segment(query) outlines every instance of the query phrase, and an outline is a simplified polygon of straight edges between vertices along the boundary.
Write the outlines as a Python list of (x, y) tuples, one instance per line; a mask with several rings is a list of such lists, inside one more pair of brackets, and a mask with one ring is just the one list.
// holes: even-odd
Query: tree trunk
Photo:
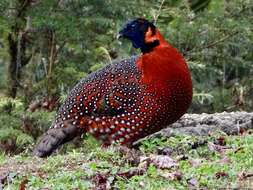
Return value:
[(27, 34), (29, 31), (29, 25), (30, 19), (27, 19), (26, 16), (27, 9), (30, 8), (32, 1), (30, 0), (21, 0), (17, 6), (17, 11), (13, 13), (13, 19), (15, 22), (11, 27), (11, 31), (8, 36), (9, 50), (10, 62), (8, 68), (8, 96), (15, 98), (17, 95), (17, 91), (19, 87), (21, 87), (20, 83), (22, 66), (23, 68), (30, 60), (31, 56), (27, 56), (26, 54), (27, 40)]
[[(195, 136), (201, 136), (208, 135), (217, 131), (221, 131), (228, 135), (235, 135), (244, 133), (246, 130), (253, 129), (253, 112), (222, 112), (224, 113), (205, 114), (207, 113), (197, 114), (186, 114), (176, 122), (160, 131), (156, 133), (144, 138), (145, 139), (156, 137), (166, 137), (166, 138), (180, 134), (185, 134)], [(137, 144), (144, 139), (142, 139), (134, 143)]]
[(26, 41), (24, 33), (19, 30), (19, 32), (14, 31), (8, 35), (9, 49), (10, 61), (8, 69), (8, 83), (9, 81), (8, 90), (8, 95), (13, 98), (15, 98), (17, 94), (18, 87), (22, 87), (20, 82), (21, 78), (21, 71), (23, 66), (27, 65), (31, 58), (31, 54), (30, 56), (26, 56)]
[(8, 96), (15, 98), (17, 93), (18, 83), (18, 82), (20, 78), (20, 68), (18, 68), (17, 61), (17, 44), (18, 44), (16, 39), (13, 39), (16, 37), (13, 37), (11, 33), (10, 33), (8, 37), (9, 46), (10, 64), (9, 62), (8, 73), (8, 83), (9, 81), (8, 90)]

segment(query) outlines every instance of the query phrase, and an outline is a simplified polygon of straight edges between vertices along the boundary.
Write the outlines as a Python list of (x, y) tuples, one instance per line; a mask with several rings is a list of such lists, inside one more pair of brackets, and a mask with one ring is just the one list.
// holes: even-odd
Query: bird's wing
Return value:
[[(96, 72), (91, 74), (77, 84), (70, 93), (68, 97), (58, 111), (55, 121), (50, 129), (41, 139), (34, 150), (34, 154), (40, 156), (46, 156), (52, 153), (58, 146), (66, 141), (70, 140), (79, 134), (79, 135), (83, 132), (87, 131), (100, 138), (104, 138), (111, 142), (112, 136), (116, 131), (117, 134), (114, 139), (119, 139), (123, 134), (118, 131), (123, 127), (125, 122), (130, 128), (129, 114), (126, 118), (126, 115), (131, 113), (134, 118), (136, 114), (138, 105), (141, 101), (137, 101), (137, 96), (139, 96), (141, 100), (141, 93), (142, 87), (139, 85), (140, 73), (136, 67), (135, 62), (136, 58), (131, 58), (129, 59), (123, 60), (115, 64), (111, 64)], [(140, 120), (136, 119), (131, 120), (135, 122)]]
[(117, 85), (113, 85), (110, 90), (101, 97), (98, 101), (97, 109), (93, 112), (92, 111), (91, 115), (97, 115), (101, 117), (106, 116), (112, 117), (115, 116), (122, 114), (126, 111), (124, 107), (125, 102), (130, 103), (131, 101), (129, 100), (125, 101), (127, 97), (126, 98), (126, 93), (129, 93), (123, 91), (124, 89)]

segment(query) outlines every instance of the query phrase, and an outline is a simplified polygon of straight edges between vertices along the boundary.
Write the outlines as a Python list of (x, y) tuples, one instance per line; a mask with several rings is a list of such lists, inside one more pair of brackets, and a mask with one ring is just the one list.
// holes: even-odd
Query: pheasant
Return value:
[(192, 84), (190, 72), (184, 59), (181, 54), (166, 41), (154, 24), (143, 18), (138, 18), (127, 23), (119, 33), (119, 38), (124, 38), (130, 40), (134, 48), (139, 48), (141, 52), (140, 56), (135, 56), (110, 64), (99, 70), (92, 73), (78, 83), (71, 91), (66, 100), (60, 108), (51, 128), (41, 137), (34, 150), (34, 155), (41, 157), (49, 156), (54, 151), (62, 144), (83, 133), (89, 133), (102, 142), (105, 146), (117, 143), (131, 147), (132, 143), (137, 140), (158, 131), (177, 120), (187, 111), (192, 99)]

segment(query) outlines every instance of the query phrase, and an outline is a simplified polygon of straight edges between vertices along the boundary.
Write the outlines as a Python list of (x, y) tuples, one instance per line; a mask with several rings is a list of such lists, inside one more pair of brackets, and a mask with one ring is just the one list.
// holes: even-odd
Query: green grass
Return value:
[[(205, 188), (209, 189), (226, 188), (251, 188), (253, 178), (241, 179), (238, 177), (242, 172), (249, 173), (253, 173), (253, 137), (250, 133), (242, 136), (225, 136), (222, 134), (216, 134), (206, 137), (194, 137), (182, 135), (165, 139), (154, 138), (143, 142), (140, 147), (140, 151), (141, 156), (146, 157), (157, 154), (157, 149), (161, 149), (169, 146), (172, 150), (170, 157), (177, 161), (178, 166), (167, 169), (160, 169), (151, 162), (145, 169), (144, 174), (127, 177), (118, 174), (138, 168), (143, 168), (143, 163), (135, 165), (130, 162), (128, 153), (122, 153), (117, 147), (101, 148), (99, 144), (91, 138), (85, 139), (82, 148), (77, 149), (73, 149), (64, 154), (57, 154), (45, 159), (35, 158), (28, 155), (30, 154), (23, 154), (12, 157), (6, 155), (0, 154), (0, 172), (6, 171), (9, 176), (9, 184), (5, 184), (5, 189), (18, 189), (21, 183), (27, 178), (26, 189), (39, 189), (43, 188), (56, 189), (90, 189), (104, 183), (103, 178), (109, 187), (121, 189), (186, 189), (190, 187), (190, 180), (195, 181), (194, 188)], [(227, 149), (221, 153), (216, 151), (212, 152), (208, 147), (207, 143), (192, 150), (192, 144), (204, 139), (209, 143), (213, 143), (220, 135), (224, 136)], [(181, 179), (172, 179), (165, 176), (174, 172), (181, 172)], [(225, 176), (219, 176), (222, 172)], [(183, 157), (184, 154), (184, 159), (178, 159)], [(99, 175), (102, 180), (99, 180)]]
[[(14, 189), (19, 189), (24, 183), (27, 189), (89, 189), (101, 186), (101, 189), (105, 188), (128, 189), (186, 189), (191, 188), (195, 189), (202, 188), (212, 189), (225, 188), (249, 188), (253, 186), (253, 177), (242, 177), (246, 174), (253, 174), (253, 139), (252, 130), (241, 136), (228, 136), (221, 132), (204, 137), (195, 137), (187, 135), (179, 135), (168, 138), (163, 137), (146, 140), (139, 146), (138, 154), (132, 150), (128, 153), (120, 150), (119, 147), (113, 146), (106, 148), (102, 148), (98, 142), (93, 138), (89, 136), (83, 140), (81, 148), (75, 148), (74, 144), (69, 143), (55, 155), (45, 159), (36, 158), (31, 156), (31, 150), (36, 139), (25, 133), (22, 128), (22, 122), (21, 118), (25, 115), (33, 123), (34, 129), (45, 130), (50, 124), (54, 114), (43, 111), (37, 111), (33, 113), (26, 114), (23, 103), (17, 100), (0, 99), (0, 108), (0, 140), (4, 142), (11, 138), (14, 139), (20, 154), (10, 156), (0, 152), (0, 178), (3, 184), (0, 188), (3, 186), (5, 190)], [(178, 165), (167, 169), (161, 169), (151, 161), (146, 161), (142, 158), (150, 158), (155, 155), (164, 148), (168, 148), (172, 151), (170, 156)], [(221, 152), (209, 150), (220, 137), (223, 137), (227, 149)], [(135, 173), (129, 176), (130, 172), (137, 170), (145, 171), (141, 174)], [(173, 178), (174, 173), (180, 173), (180, 179)], [(194, 148), (194, 145), (204, 141), (205, 143)]]

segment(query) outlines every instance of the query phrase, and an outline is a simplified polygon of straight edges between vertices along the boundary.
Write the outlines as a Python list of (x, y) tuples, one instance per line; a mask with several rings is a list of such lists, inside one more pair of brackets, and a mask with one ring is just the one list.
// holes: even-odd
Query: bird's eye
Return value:
[(137, 23), (130, 23), (128, 24), (126, 29), (130, 31), (132, 31), (136, 29)]
[(136, 27), (136, 23), (133, 24), (129, 27), (134, 28)]

